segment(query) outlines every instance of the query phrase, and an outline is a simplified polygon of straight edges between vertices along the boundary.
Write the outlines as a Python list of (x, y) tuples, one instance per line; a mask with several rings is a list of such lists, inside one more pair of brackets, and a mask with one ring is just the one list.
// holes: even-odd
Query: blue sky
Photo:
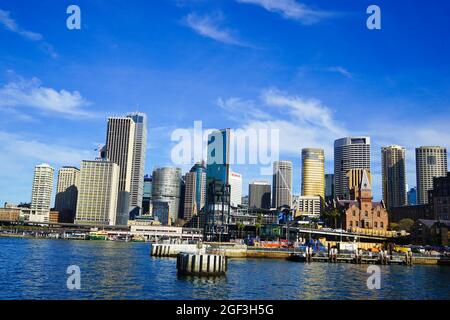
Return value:
[[(326, 172), (333, 172), (333, 140), (346, 135), (369, 135), (372, 139), (372, 163), (375, 197), (381, 198), (380, 147), (399, 143), (407, 148), (409, 186), (415, 186), (414, 147), (421, 145), (439, 145), (450, 147), (450, 56), (449, 25), (450, 3), (446, 1), (377, 1), (347, 0), (334, 1), (272, 0), (174, 0), (134, 1), (102, 0), (94, 1), (0, 1), (0, 202), (30, 201), (33, 168), (37, 163), (48, 162), (57, 169), (63, 165), (79, 165), (81, 160), (95, 157), (95, 147), (105, 141), (106, 117), (138, 110), (148, 113), (149, 127), (146, 173), (156, 166), (171, 164), (171, 133), (178, 128), (191, 128), (196, 120), (202, 120), (204, 128), (279, 128), (281, 137), (281, 158), (294, 161), (294, 192), (300, 193), (300, 150), (304, 147), (320, 147), (326, 150)], [(382, 30), (366, 29), (366, 8), (374, 2), (381, 7)], [(81, 7), (81, 30), (67, 30), (66, 25), (66, 7), (75, 3)], [(244, 187), (250, 180), (271, 178), (259, 176), (259, 167), (247, 165), (233, 168), (244, 175)]]

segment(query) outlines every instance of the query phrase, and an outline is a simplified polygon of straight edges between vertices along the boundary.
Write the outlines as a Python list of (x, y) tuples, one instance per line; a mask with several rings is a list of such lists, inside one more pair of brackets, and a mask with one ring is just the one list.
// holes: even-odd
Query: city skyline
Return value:
[[(94, 159), (96, 146), (104, 142), (105, 118), (135, 110), (147, 113), (149, 122), (146, 173), (159, 166), (170, 165), (171, 132), (177, 128), (191, 128), (195, 120), (202, 120), (207, 128), (242, 128), (279, 127), (283, 143), (280, 159), (293, 161), (293, 194), (300, 194), (301, 172), (299, 153), (302, 148), (315, 147), (325, 149), (325, 173), (333, 173), (332, 141), (346, 135), (370, 135), (374, 197), (381, 200), (381, 147), (396, 144), (405, 146), (408, 186), (416, 186), (415, 148), (422, 145), (437, 145), (448, 147), (450, 132), (448, 128), (449, 80), (448, 67), (449, 44), (440, 40), (446, 27), (439, 17), (445, 14), (418, 3), (418, 10), (403, 18), (401, 4), (384, 3), (383, 30), (377, 34), (369, 33), (359, 18), (350, 14), (328, 18), (306, 25), (255, 5), (247, 5), (237, 2), (193, 3), (176, 4), (170, 1), (134, 6), (80, 3), (83, 15), (82, 30), (70, 32), (64, 25), (65, 5), (46, 1), (32, 7), (34, 15), (20, 9), (21, 1), (1, 5), (0, 37), (9, 44), (0, 53), (0, 118), (0, 160), (7, 165), (0, 169), (0, 201), (17, 203), (31, 199), (30, 182), (35, 164), (46, 162), (56, 169), (62, 166), (79, 166), (82, 160)], [(239, 166), (232, 169), (243, 174), (243, 186), (254, 180), (271, 180), (266, 176), (260, 176), (257, 167)], [(357, 3), (348, 1), (339, 4), (319, 3), (324, 11), (360, 12)], [(241, 41), (225, 41), (198, 32), (203, 23), (212, 26)], [(118, 19), (89, 19), (104, 10)], [(40, 34), (40, 40), (29, 40), (20, 30)], [(249, 13), (257, 19), (250, 25), (244, 22)], [(293, 39), (303, 39), (307, 42), (312, 37), (316, 40), (314, 46)], [(7, 28), (6, 21), (13, 21), (18, 28), (12, 30)], [(414, 31), (414, 37), (404, 37), (410, 28)], [(39, 17), (50, 15), (51, 19), (45, 21)], [(262, 29), (267, 32), (263, 38), (259, 33)], [(350, 35), (348, 29), (359, 31)]]

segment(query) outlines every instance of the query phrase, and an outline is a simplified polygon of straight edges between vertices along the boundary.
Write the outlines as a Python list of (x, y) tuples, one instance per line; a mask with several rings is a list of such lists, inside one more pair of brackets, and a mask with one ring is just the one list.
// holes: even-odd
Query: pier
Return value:
[(243, 245), (237, 245), (230, 243), (203, 243), (201, 246), (192, 244), (152, 244), (150, 252), (150, 255), (156, 257), (177, 257), (179, 253), (201, 254), (199, 253), (222, 255), (228, 258), (255, 258), (278, 259), (286, 259), (292, 255), (297, 254), (305, 254), (305, 262), (310, 263), (345, 263), (362, 264), (395, 265), (411, 265), (415, 264), (438, 265), (450, 265), (450, 260), (448, 257), (426, 256), (409, 252), (405, 253), (389, 253), (386, 251), (376, 253), (346, 252), (338, 252), (337, 248), (332, 248), (327, 252), (311, 252), (308, 254), (289, 248), (272, 248), (254, 247)]

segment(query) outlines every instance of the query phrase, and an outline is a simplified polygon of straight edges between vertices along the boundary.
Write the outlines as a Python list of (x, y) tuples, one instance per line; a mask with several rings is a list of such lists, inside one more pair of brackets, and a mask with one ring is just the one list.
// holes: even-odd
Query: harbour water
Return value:
[[(368, 265), (317, 263), (312, 264), (291, 262), (277, 259), (230, 259), (226, 276), (213, 278), (182, 277), (177, 275), (175, 258), (154, 258), (149, 255), (150, 243), (131, 243), (107, 241), (73, 241), (13, 238), (0, 238), (0, 299), (278, 299), (450, 299), (450, 266), (381, 266), (381, 289), (373, 290), (367, 289)], [(71, 290), (67, 289), (67, 266), (78, 265), (81, 271), (81, 290)]]

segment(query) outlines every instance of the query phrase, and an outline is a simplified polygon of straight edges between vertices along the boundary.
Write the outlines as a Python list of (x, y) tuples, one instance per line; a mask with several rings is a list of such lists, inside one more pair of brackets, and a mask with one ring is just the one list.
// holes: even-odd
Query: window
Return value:
[(383, 222), (380, 222), (380, 228), (383, 228), (384, 227)]
[(376, 222), (374, 222), (374, 227), (377, 228), (378, 227), (378, 223)]
[(380, 217), (381, 215), (380, 211), (377, 211), (377, 217)]

